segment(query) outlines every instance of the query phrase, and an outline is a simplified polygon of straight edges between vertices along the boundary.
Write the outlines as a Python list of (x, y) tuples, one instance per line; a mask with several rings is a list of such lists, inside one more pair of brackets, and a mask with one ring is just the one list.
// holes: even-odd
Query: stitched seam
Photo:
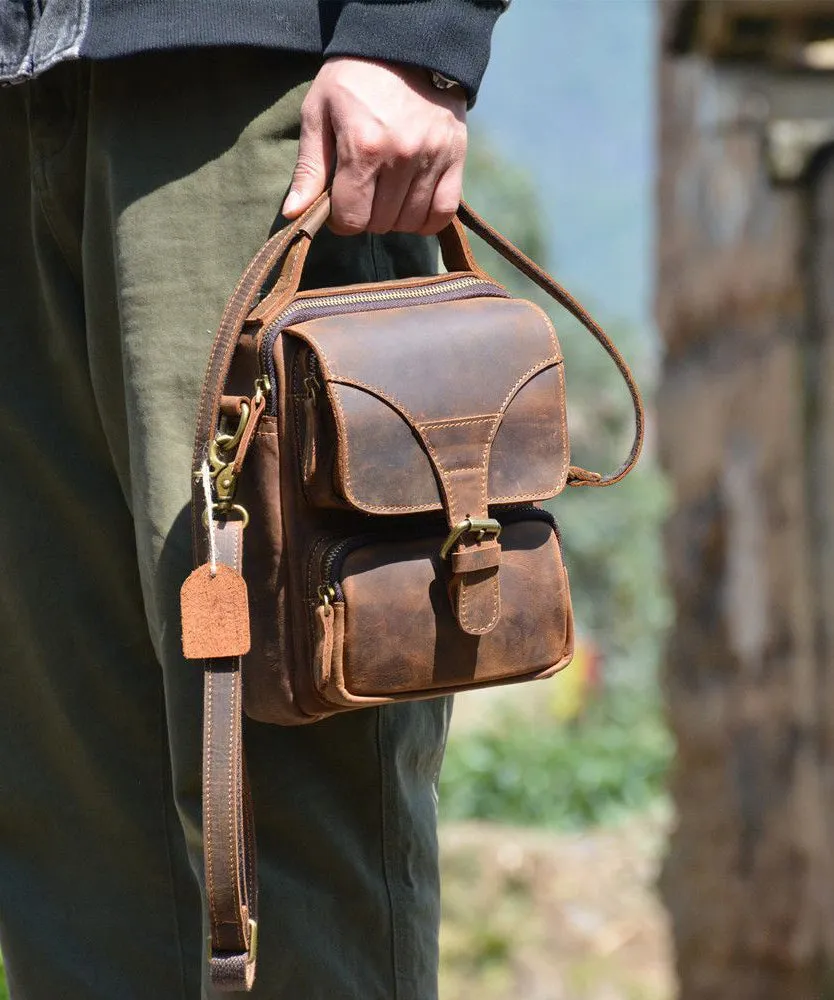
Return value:
[[(566, 479), (570, 457), (570, 450), (568, 444), (568, 436), (566, 408), (563, 404), (560, 408), (560, 422), (563, 440), (565, 444), (564, 453), (556, 487), (548, 487), (545, 492), (556, 494), (564, 485)], [(560, 384), (560, 397), (565, 398), (565, 382), (564, 361), (561, 359), (552, 365), (548, 363), (542, 366), (541, 371), (546, 370), (550, 367), (556, 367)], [(492, 498), (492, 503), (508, 502), (535, 499), (535, 494), (526, 493), (517, 495)], [(491, 449), (501, 423), (494, 430), (489, 443)], [(515, 386), (511, 395), (512, 397), (524, 387), (524, 384)], [(511, 397), (504, 403), (507, 407), (511, 401)], [(532, 381), (532, 377), (540, 372), (535, 372), (528, 381)]]
[(561, 357), (554, 355), (540, 361), (527, 370), (515, 383), (509, 391), (501, 404), (498, 412), (502, 415), (507, 406), (522, 385), (533, 375), (550, 367), (557, 365), (562, 361)]
[(179, 911), (170, 834), (170, 812), (166, 793), (170, 791), (173, 800), (173, 782), (171, 776), (170, 749), (166, 735), (166, 726), (164, 704), (160, 704), (160, 741), (162, 745), (160, 754), (161, 798), (169, 884), (172, 901), (173, 921), (178, 948), (181, 990), (182, 997), (186, 998), (186, 983), (182, 933), (180, 924)]
[[(376, 513), (403, 511), (415, 512), (438, 509), (443, 506), (433, 502), (417, 505), (382, 505), (358, 502), (355, 495), (350, 464), (346, 458), (344, 480), (346, 499), (357, 507)], [(381, 388), (354, 380), (328, 378), (328, 384), (332, 386), (342, 384), (368, 390), (379, 396), (410, 423), (416, 429), (420, 428), (418, 422), (400, 401), (384, 392)], [(337, 389), (329, 394), (344, 429), (348, 425)], [(345, 442), (345, 451), (348, 450), (346, 433), (342, 433), (342, 437)]]
[(233, 836), (235, 865), (234, 870), (238, 919), (233, 921), (241, 950), (247, 950), (246, 939), (248, 928), (245, 917), (248, 913), (249, 904), (245, 870), (246, 843), (243, 818), (242, 747), (241, 697), (239, 668), (233, 679), (233, 701), (234, 709), (232, 729), (233, 733), (233, 778), (234, 796), (233, 800), (234, 816)]
[[(223, 336), (220, 335), (229, 322), (231, 316), (253, 293), (254, 289), (249, 289), (242, 304), (237, 300), (244, 285), (252, 281), (255, 275), (261, 271), (266, 261), (276, 262), (291, 243), (291, 237), (278, 238), (274, 236), (275, 243), (271, 240), (267, 242), (241, 276), (222, 314), (217, 335), (213, 343), (206, 372), (211, 375), (218, 352), (222, 345), (224, 356), (229, 353), (230, 348), (234, 345), (239, 328), (234, 327)], [(203, 385), (198, 411), (194, 453), (199, 455), (202, 449), (200, 436), (206, 413), (206, 406), (213, 392), (209, 387), (208, 376)]]
[[(228, 842), (227, 868), (230, 874), (235, 872), (235, 883), (237, 883), (238, 858), (235, 846), (235, 819), (233, 802), (234, 798), (234, 785), (235, 767), (234, 742), (235, 714), (237, 710), (234, 685), (232, 689), (231, 707), (228, 736), (229, 740), (228, 748), (229, 754), (228, 797), (227, 802), (228, 813), (227, 818)], [(236, 893), (235, 904), (240, 905)]]
[[(205, 850), (206, 868), (206, 877), (209, 889), (209, 902), (212, 925), (216, 926), (218, 922), (216, 906), (214, 872), (213, 867), (211, 794), (204, 796), (204, 827), (203, 834)], [(203, 780), (207, 789), (210, 787), (210, 777), (212, 769), (213, 698), (213, 673), (210, 669), (206, 675), (206, 700), (205, 709), (207, 718), (206, 725), (206, 742)]]
[[(481, 503), (483, 508), (487, 508), (487, 483), (488, 458), (492, 443), (500, 423), (500, 419), (509, 403), (523, 384), (527, 382), (533, 375), (560, 362), (561, 358), (557, 356), (552, 356), (535, 364), (519, 377), (507, 394), (500, 407), (495, 420), (495, 425), (484, 448), (480, 467), (467, 467), (470, 471), (476, 468), (481, 468)], [(452, 473), (441, 463), (436, 449), (431, 442), (421, 431), (421, 425), (414, 425), (421, 432), (421, 437), (434, 460), (444, 482), (444, 490), (450, 509), (450, 513), (454, 521), (460, 520), (458, 505), (452, 493), (451, 484), (448, 480)], [(562, 411), (564, 419), (564, 407)]]
[[(329, 386), (342, 385), (351, 386), (369, 391), (389, 404), (416, 429), (442, 477), (447, 477), (449, 472), (440, 460), (436, 449), (423, 432), (423, 428), (435, 426), (455, 426), (453, 422), (441, 421), (419, 422), (402, 402), (381, 387), (353, 378), (332, 376), (326, 360), (326, 353), (315, 337), (304, 331), (303, 338), (317, 350)], [(484, 415), (464, 418), (451, 418), (461, 424), (485, 422), (490, 419), (495, 419), (496, 425), (484, 449), (481, 467), (464, 467), (468, 470), (483, 468), (481, 495), (483, 506), (487, 506), (487, 456), (502, 416), (508, 404), (523, 384), (533, 375), (548, 368), (562, 363), (562, 357), (557, 353), (535, 364), (519, 377), (507, 394), (494, 417)], [(421, 511), (437, 509), (438, 505), (433, 503), (418, 505), (376, 505), (357, 501), (353, 490), (350, 463), (345, 460), (344, 482), (348, 500), (357, 507), (372, 512)], [(329, 395), (339, 418), (342, 439), (347, 443), (347, 421), (337, 390), (332, 390)], [(454, 503), (444, 481), (444, 491), (453, 517), (458, 520)], [(564, 408), (562, 408), (563, 433), (566, 433)], [(554, 349), (558, 350), (558, 345), (554, 342)], [(562, 370), (562, 388), (564, 383)], [(552, 341), (556, 335), (551, 334)]]
[[(346, 418), (338, 393), (332, 386), (339, 384), (360, 388), (377, 395), (403, 416), (407, 418), (407, 422), (416, 427), (417, 421), (405, 405), (379, 387), (355, 379), (339, 378), (333, 377), (328, 364), (326, 353), (317, 339), (304, 330), (303, 338), (317, 351), (330, 398), (337, 415), (337, 452), (340, 437), (345, 444), (342, 454), (347, 450)], [(419, 505), (376, 505), (358, 502), (354, 494), (350, 463), (344, 460), (345, 471), (343, 476), (347, 500), (358, 508), (377, 513), (404, 511), (413, 512), (436, 509), (438, 505), (434, 503)]]
[(463, 426), (472, 423), (478, 423), (492, 421), (501, 414), (499, 413), (480, 415), (459, 418), (452, 418), (440, 420), (424, 421), (420, 426), (424, 428)]
[(555, 353), (559, 353), (560, 348), (553, 323), (550, 317), (543, 308), (534, 303), (530, 302), (527, 306), (532, 306), (533, 310), (539, 313), (547, 326), (549, 337)]
[[(560, 480), (562, 484), (566, 481), (570, 457), (566, 410), (566, 406), (560, 406), (561, 414), (561, 424), (564, 447), (564, 455), (560, 471)], [(560, 396), (565, 399), (566, 393), (564, 363), (558, 366), (558, 375), (560, 382)]]
[(499, 616), (500, 600), (500, 592), (498, 584), (498, 578), (496, 574), (492, 581), (492, 593), (493, 599), (492, 618), (485, 626), (476, 628), (470, 626), (470, 622), (468, 614), (468, 587), (465, 582), (461, 582), (460, 605), (460, 619), (461, 623), (468, 628), (471, 633), (482, 634), (491, 630), (497, 622)]
[(386, 756), (383, 751), (383, 741), (384, 711), (380, 709), (377, 712), (377, 746), (380, 780), (380, 826), (383, 876), (389, 908), (389, 924), (391, 940), (392, 992), (391, 1000), (396, 1000), (399, 996), (399, 957), (396, 912), (391, 872), (391, 862), (388, 845), (387, 785), (388, 779), (386, 764)]
[(383, 389), (381, 387), (352, 378), (331, 376), (328, 381), (334, 384), (341, 384), (364, 389), (371, 392), (387, 402), (393, 407), (400, 411), (410, 422), (416, 426), (418, 422), (411, 412), (398, 398), (393, 396)]
[[(239, 279), (228, 301), (221, 318), (218, 330), (222, 330), (228, 322), (232, 313), (238, 306), (237, 299), (238, 295), (251, 273), (255, 271), (261, 262), (261, 258), (266, 256), (266, 245)], [(198, 432), (205, 415), (205, 407), (210, 393), (207, 381), (204, 385), (198, 410)], [(209, 374), (213, 368), (216, 356), (221, 347), (221, 342), (224, 338), (218, 336), (213, 343), (207, 367)]]

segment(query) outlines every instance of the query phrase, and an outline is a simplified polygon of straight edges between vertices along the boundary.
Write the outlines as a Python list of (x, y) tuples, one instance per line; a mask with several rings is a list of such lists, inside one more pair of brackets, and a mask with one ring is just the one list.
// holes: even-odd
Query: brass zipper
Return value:
[[(365, 304), (375, 304), (410, 300), (435, 299), (443, 300), (444, 296), (463, 290), (480, 287), (484, 289), (486, 294), (505, 298), (509, 294), (499, 286), (485, 279), (471, 275), (431, 284), (382, 288), (377, 291), (356, 292), (297, 299), (274, 319), (269, 326), (274, 335), (265, 337), (261, 349), (261, 369), (271, 377), (272, 385), (276, 384), (271, 357), (272, 349), (277, 332), (291, 325), (292, 318), (297, 315), (303, 321), (316, 318), (317, 310), (328, 310), (320, 315), (329, 315), (329, 310)], [(275, 401), (273, 397), (269, 412), (274, 412)]]
[(490, 284), (483, 279), (472, 276), (429, 285), (408, 286), (392, 289), (382, 289), (376, 292), (361, 292), (310, 298), (297, 301), (293, 306), (278, 316), (274, 322), (279, 322), (298, 307), (315, 308), (326, 305), (347, 305), (365, 302), (377, 302), (408, 298), (418, 298), (442, 294), (449, 291), (481, 284)]

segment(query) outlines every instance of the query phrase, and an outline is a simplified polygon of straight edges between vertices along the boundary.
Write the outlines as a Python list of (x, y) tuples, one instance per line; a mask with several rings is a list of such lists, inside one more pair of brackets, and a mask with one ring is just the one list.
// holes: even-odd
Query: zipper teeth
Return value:
[(322, 564), (322, 582), (326, 584), (332, 583), (331, 574), (334, 565), (343, 550), (355, 545), (359, 546), (367, 536), (354, 536), (332, 546), (327, 552)]
[[(471, 288), (493, 289), (497, 293), (507, 294), (492, 282), (475, 276), (469, 276), (430, 284), (372, 291), (323, 296), (296, 301), (270, 323), (270, 330), (279, 330), (287, 326), (289, 321), (296, 315), (304, 316), (308, 312), (330, 306), (341, 307), (364, 303), (395, 302), (399, 300), (442, 299), (444, 295)], [(274, 333), (264, 339), (261, 349), (261, 370), (270, 376), (273, 386), (275, 386), (274, 371), (271, 354), (275, 339)], [(270, 394), (269, 413), (275, 413), (275, 395)]]
[(330, 305), (341, 306), (365, 302), (380, 302), (401, 299), (418, 299), (446, 293), (457, 289), (490, 284), (482, 279), (474, 277), (455, 279), (430, 285), (383, 290), (376, 292), (353, 293), (331, 296), (324, 296), (298, 301), (276, 317), (270, 327), (284, 325), (293, 314)]
[(277, 317), (274, 323), (280, 323), (297, 309), (315, 308), (326, 305), (346, 305), (354, 303), (387, 301), (405, 298), (419, 298), (439, 294), (453, 289), (468, 287), (479, 284), (487, 284), (481, 278), (467, 277), (429, 285), (383, 290), (376, 292), (363, 292), (304, 299)]
[[(383, 540), (384, 536), (379, 537), (374, 535), (364, 534), (347, 538), (333, 544), (326, 550), (321, 565), (321, 583), (326, 584), (332, 584), (341, 582), (332, 579), (333, 568), (344, 551), (358, 548), (367, 543), (377, 540)], [(508, 505), (499, 511), (505, 516), (517, 513), (523, 516), (532, 513), (537, 515), (535, 519), (545, 521), (551, 524), (559, 531), (554, 516), (549, 512), (532, 504)], [(508, 516), (507, 523), (511, 523), (516, 519)]]

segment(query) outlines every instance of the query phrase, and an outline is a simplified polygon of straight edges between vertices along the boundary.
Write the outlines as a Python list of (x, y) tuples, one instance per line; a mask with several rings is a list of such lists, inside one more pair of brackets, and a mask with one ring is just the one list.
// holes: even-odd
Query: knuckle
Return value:
[(367, 219), (351, 213), (344, 213), (338, 214), (334, 213), (331, 223), (331, 227), (338, 235), (357, 235), (367, 230)]
[(308, 93), (302, 103), (300, 111), (302, 134), (314, 132), (318, 131), (321, 125), (322, 111), (321, 103), (313, 93)]
[(298, 156), (296, 163), (294, 172), (296, 177), (312, 177), (317, 176), (320, 171), (320, 165), (316, 159), (308, 154), (302, 152)]
[(435, 235), (447, 226), (451, 221), (458, 206), (451, 210), (441, 209), (435, 206), (426, 219), (420, 231), (421, 235)]
[(392, 150), (392, 158), (399, 163), (410, 163), (421, 158), (423, 151), (421, 144), (406, 136), (401, 136), (394, 144)]
[(437, 197), (432, 207), (431, 215), (443, 218), (448, 222), (456, 213), (460, 203), (460, 192), (453, 194), (445, 194)]
[(385, 153), (387, 144), (384, 135), (378, 131), (374, 130), (372, 131), (366, 131), (357, 136), (356, 145), (356, 149), (359, 156), (365, 159), (376, 160), (380, 158)]

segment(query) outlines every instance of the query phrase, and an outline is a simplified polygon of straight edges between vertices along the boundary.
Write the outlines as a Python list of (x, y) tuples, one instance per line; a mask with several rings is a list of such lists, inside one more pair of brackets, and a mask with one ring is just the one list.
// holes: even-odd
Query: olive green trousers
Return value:
[[(202, 670), (181, 657), (177, 590), (192, 566), (187, 510), (195, 404), (222, 305), (250, 257), (274, 227), (296, 154), (301, 100), (318, 66), (316, 59), (254, 50), (202, 50), (60, 66), (33, 82), (0, 91), (0, 634), (0, 940), (14, 1000), (176, 1000), (213, 995), (204, 980), (200, 773)], [(284, 1000), (432, 1000), (436, 995), (438, 901), (436, 787), (448, 720), (448, 704), (440, 701), (361, 712), (296, 730), (248, 723), (245, 734), (257, 821), (261, 896), (256, 996)], [(338, 239), (324, 232), (313, 246), (308, 286), (430, 273), (435, 259), (426, 241), (415, 237)]]

